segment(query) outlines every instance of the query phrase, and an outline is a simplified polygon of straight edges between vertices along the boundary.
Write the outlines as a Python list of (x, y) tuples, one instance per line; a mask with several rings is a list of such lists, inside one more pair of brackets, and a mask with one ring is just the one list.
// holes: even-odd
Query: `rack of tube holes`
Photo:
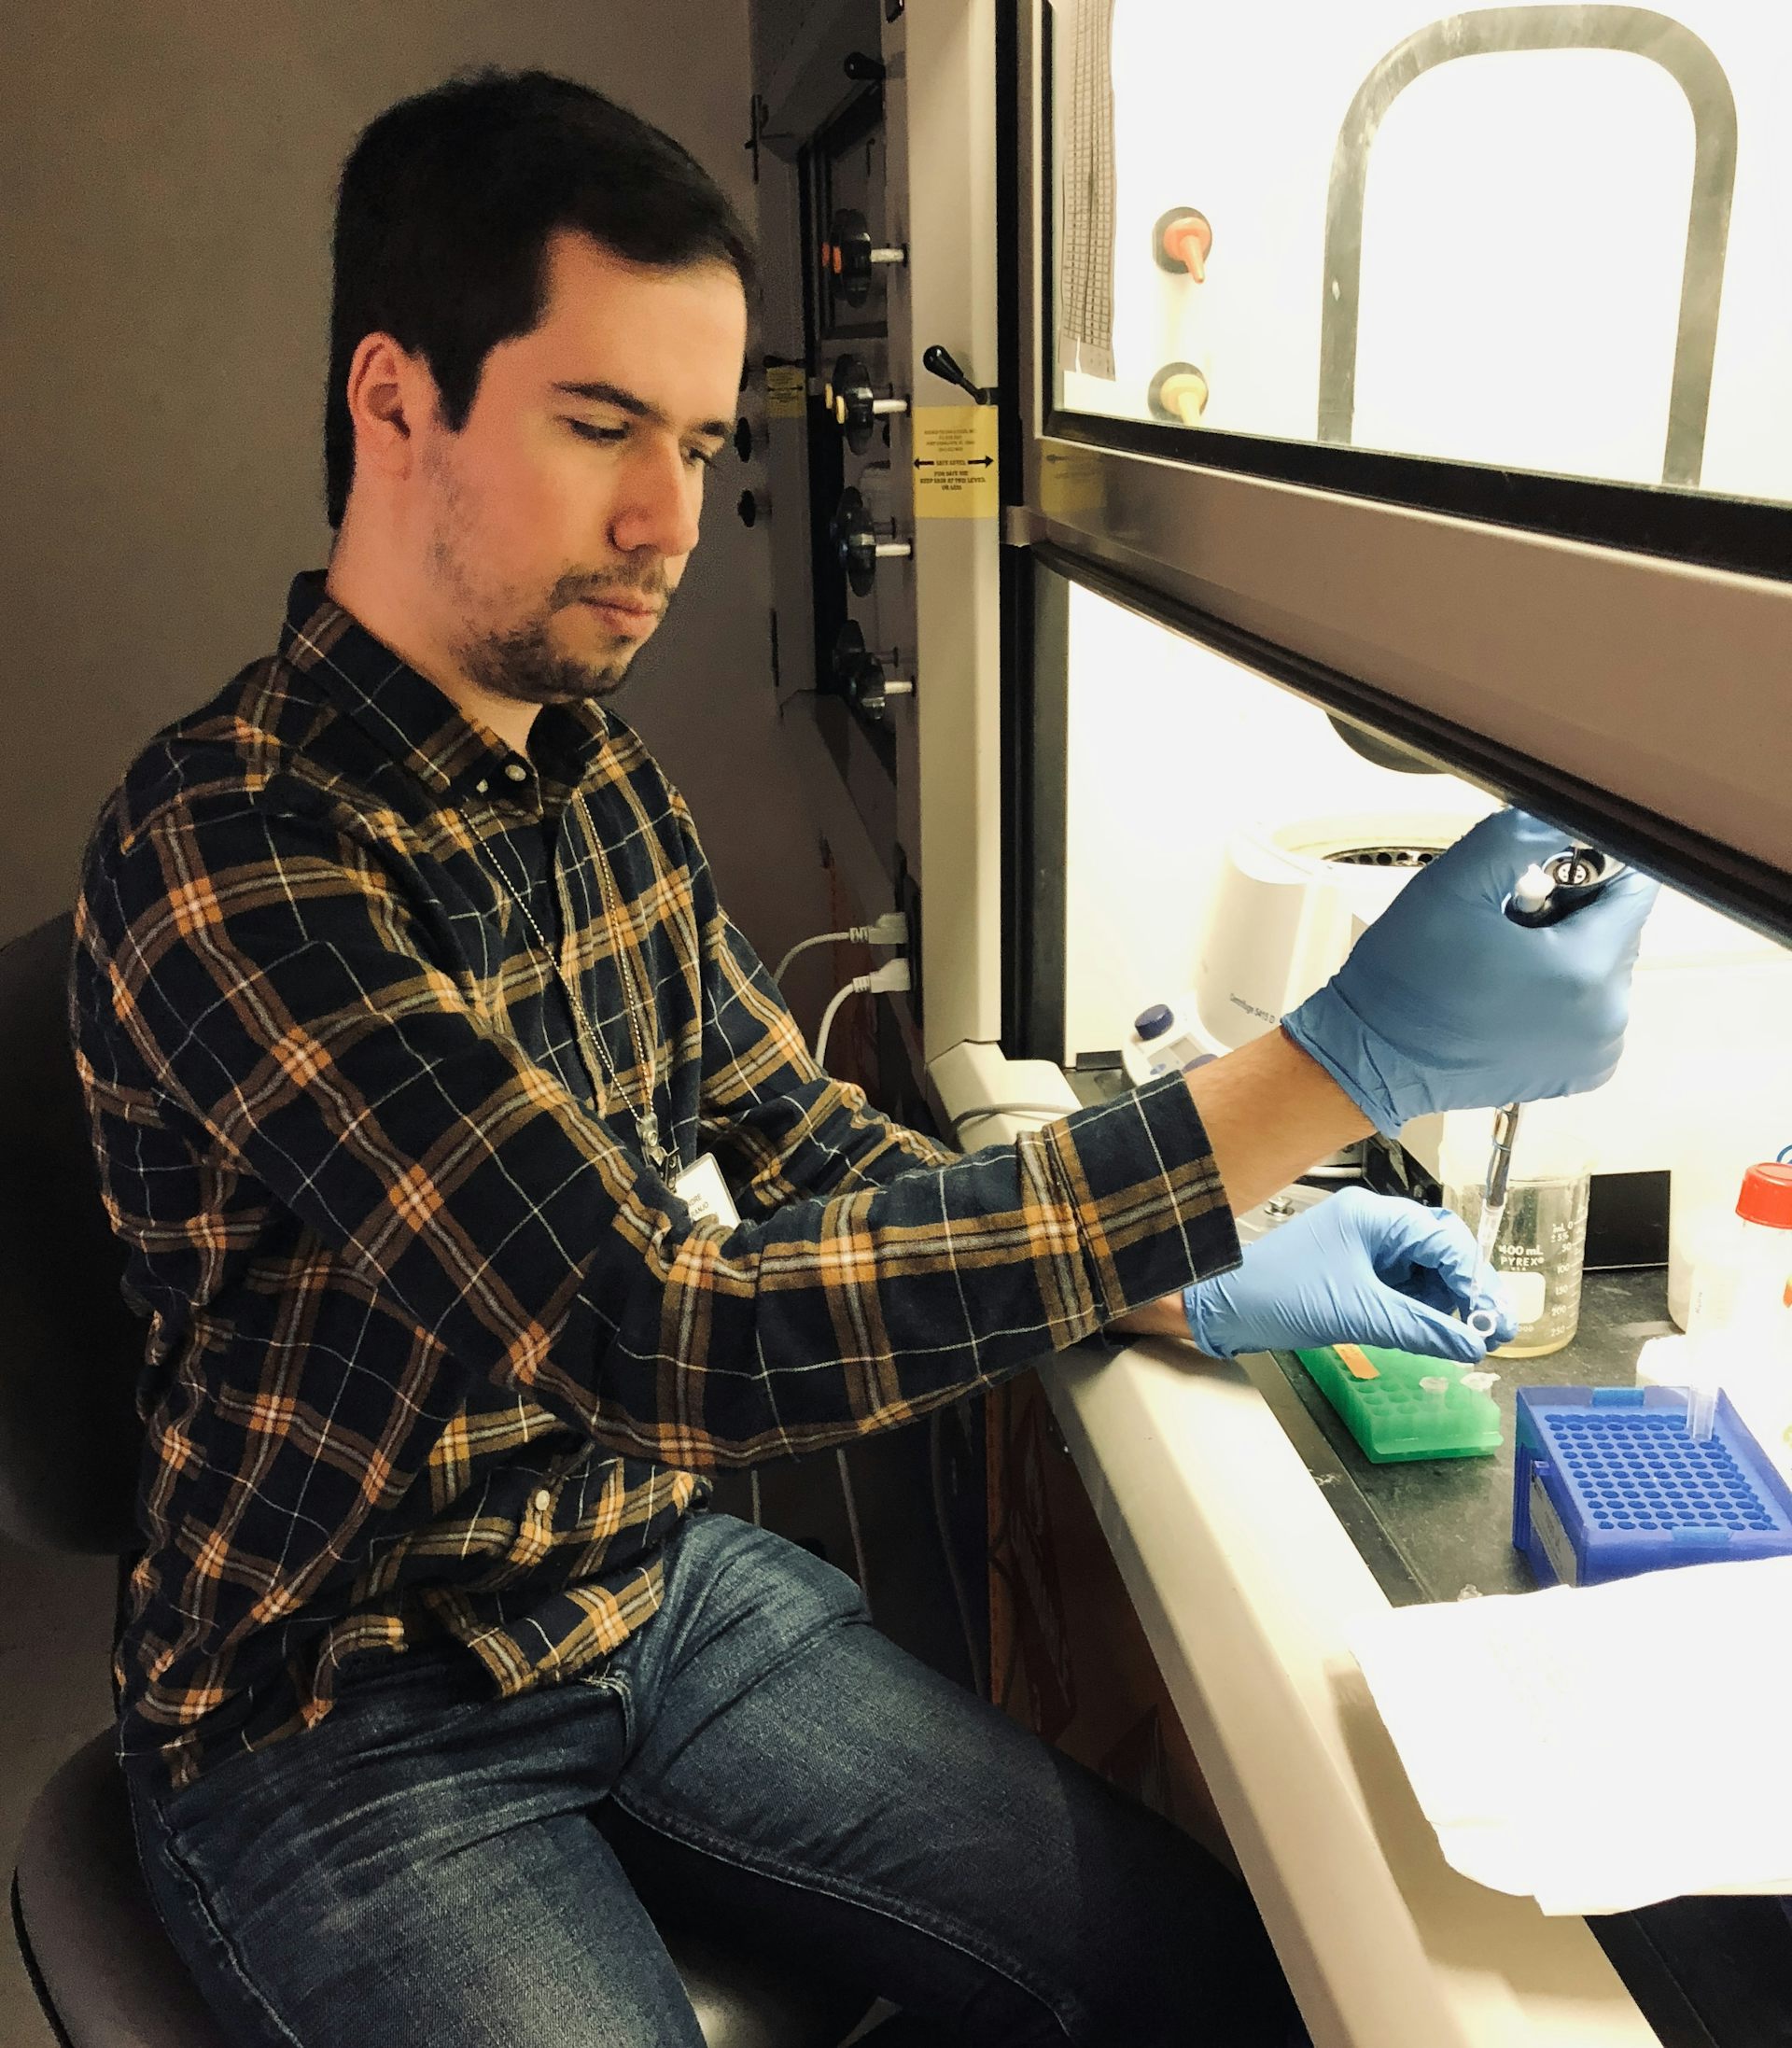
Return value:
[[(1670, 1386), (1519, 1389), (1512, 1537), (1541, 1584), (1591, 1584), (1663, 1567), (1792, 1553), (1792, 1494), (1726, 1395), (1701, 1397)], [(1498, 1410), (1488, 1389), (1496, 1376), (1393, 1350), (1342, 1344), (1295, 1353), (1366, 1456), (1376, 1463), (1491, 1455), (1504, 1441)]]

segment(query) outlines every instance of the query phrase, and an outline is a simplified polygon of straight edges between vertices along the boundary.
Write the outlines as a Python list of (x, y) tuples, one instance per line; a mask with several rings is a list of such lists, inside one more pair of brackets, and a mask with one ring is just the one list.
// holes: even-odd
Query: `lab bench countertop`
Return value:
[(1418, 1805), (1345, 1641), (1354, 1617), (1375, 1607), (1533, 1590), (1528, 1565), (1511, 1545), (1514, 1396), (1519, 1386), (1631, 1385), (1642, 1341), (1669, 1330), (1661, 1269), (1589, 1273), (1576, 1340), (1550, 1357), (1493, 1361), (1504, 1440), (1494, 1456), (1379, 1465), (1367, 1459), (1294, 1354), (1261, 1354), (1219, 1367), (1177, 1345), (1142, 1343), (1113, 1355), (1084, 1346), (1045, 1369), (1047, 1392), (1320, 2048), (1792, 2048), (1792, 1928), (1777, 1901), (1708, 1897), (1589, 1921), (1544, 1915), (1533, 1901), (1491, 1891), (1449, 1870)]
[(1347, 1528), (1392, 1604), (1398, 1606), (1534, 1590), (1529, 1567), (1510, 1541), (1515, 1449), (1514, 1405), (1518, 1387), (1631, 1386), (1638, 1352), (1645, 1340), (1675, 1331), (1666, 1315), (1665, 1273), (1659, 1268), (1587, 1274), (1578, 1333), (1566, 1349), (1541, 1357), (1509, 1358), (1495, 1353), (1488, 1363), (1501, 1377), (1491, 1391), (1500, 1411), (1503, 1442), (1491, 1456), (1378, 1464), (1366, 1458), (1323, 1393), (1293, 1354), (1257, 1354), (1246, 1368)]
[[(1534, 1590), (1529, 1565), (1510, 1541), (1515, 1451), (1514, 1403), (1518, 1387), (1631, 1386), (1638, 1352), (1647, 1339), (1675, 1333), (1667, 1314), (1665, 1269), (1647, 1268), (1586, 1275), (1577, 1337), (1564, 1350), (1547, 1356), (1490, 1361), (1503, 1372), (1493, 1393), (1500, 1408), (1503, 1442), (1492, 1457), (1378, 1465), (1365, 1456), (1317, 1385), (1292, 1354), (1258, 1354), (1247, 1368), (1392, 1604), (1397, 1606)], [(1588, 1924), (1667, 2048), (1792, 2048), (1792, 1923), (1776, 1899), (1712, 1897), (1673, 1901), (1629, 1914), (1598, 1916)]]

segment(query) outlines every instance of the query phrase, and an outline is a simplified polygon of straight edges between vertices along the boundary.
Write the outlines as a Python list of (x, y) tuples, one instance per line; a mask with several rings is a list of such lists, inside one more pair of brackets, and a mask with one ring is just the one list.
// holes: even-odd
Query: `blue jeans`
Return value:
[(711, 1511), (692, 1517), (668, 1547), (665, 1608), (594, 1674), (500, 1701), (471, 1657), (454, 1645), (411, 1653), (352, 1681), (322, 1723), (259, 1752), (232, 1755), (174, 1795), (135, 1766), (129, 1776), (138, 1850), (161, 1920), (233, 2043), (324, 2048), (703, 2048), (692, 2012), (643, 1901), (762, 1957), (889, 1998), (939, 2041), (1284, 2048), (1305, 2039), (1248, 1894), (1192, 1841), (875, 1633), (852, 1581), (782, 1537)]

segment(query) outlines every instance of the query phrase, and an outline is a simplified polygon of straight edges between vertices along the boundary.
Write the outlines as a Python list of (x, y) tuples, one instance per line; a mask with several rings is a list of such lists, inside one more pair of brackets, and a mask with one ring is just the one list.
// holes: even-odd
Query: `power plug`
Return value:
[(903, 992), (911, 988), (910, 967), (906, 958), (899, 955), (873, 972), (857, 976), (834, 993), (823, 1013), (816, 1042), (815, 1056), (818, 1064), (824, 1063), (829, 1037), (833, 1020), (843, 1003), (855, 994), (867, 993)]
[(898, 956), (863, 977), (864, 988), (870, 992), (907, 992), (912, 987), (909, 961), (904, 956)]

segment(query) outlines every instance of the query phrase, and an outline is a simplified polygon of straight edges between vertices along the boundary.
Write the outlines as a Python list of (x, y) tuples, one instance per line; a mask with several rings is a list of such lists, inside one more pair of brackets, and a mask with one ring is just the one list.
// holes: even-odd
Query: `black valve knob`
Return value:
[(830, 240), (822, 244), (822, 257), (847, 304), (856, 308), (864, 304), (877, 266), (906, 263), (906, 247), (875, 245), (864, 215), (855, 209), (841, 209), (833, 216)]
[(734, 446), (740, 460), (744, 463), (750, 461), (755, 452), (756, 439), (752, 422), (743, 414), (737, 420), (733, 438)]
[(848, 619), (843, 623), (836, 635), (831, 655), (830, 666), (833, 680), (844, 688), (849, 669), (868, 652), (861, 629), (856, 621)]
[(846, 77), (853, 82), (874, 82), (881, 80), (885, 76), (885, 66), (878, 59), (863, 51), (853, 50), (845, 57), (843, 66)]
[(856, 621), (848, 619), (841, 626), (834, 640), (830, 666), (832, 679), (836, 688), (854, 705), (860, 705), (866, 690), (881, 685), (882, 663), (867, 648), (861, 628)]
[(908, 400), (876, 394), (865, 363), (853, 354), (841, 357), (824, 390), (836, 422), (844, 430), (848, 448), (861, 454), (870, 442), (878, 417), (907, 413)]
[(761, 516), (769, 512), (769, 502), (750, 490), (743, 490), (737, 498), (735, 508), (737, 515), (744, 526), (749, 528), (755, 526)]
[(831, 521), (830, 533), (833, 547), (853, 593), (861, 596), (870, 595), (879, 560), (889, 557), (907, 557), (913, 553), (910, 541), (879, 538), (870, 513), (857, 488), (844, 490)]
[(861, 628), (850, 619), (842, 625), (834, 642), (830, 664), (833, 680), (850, 703), (873, 722), (885, 719), (889, 697), (913, 694), (912, 679), (891, 679), (887, 675), (885, 659), (866, 649)]
[(885, 674), (883, 661), (875, 654), (868, 654), (860, 673), (855, 696), (859, 708), (870, 719), (880, 722), (886, 718), (889, 698), (913, 694), (914, 684), (911, 679), (891, 679)]

